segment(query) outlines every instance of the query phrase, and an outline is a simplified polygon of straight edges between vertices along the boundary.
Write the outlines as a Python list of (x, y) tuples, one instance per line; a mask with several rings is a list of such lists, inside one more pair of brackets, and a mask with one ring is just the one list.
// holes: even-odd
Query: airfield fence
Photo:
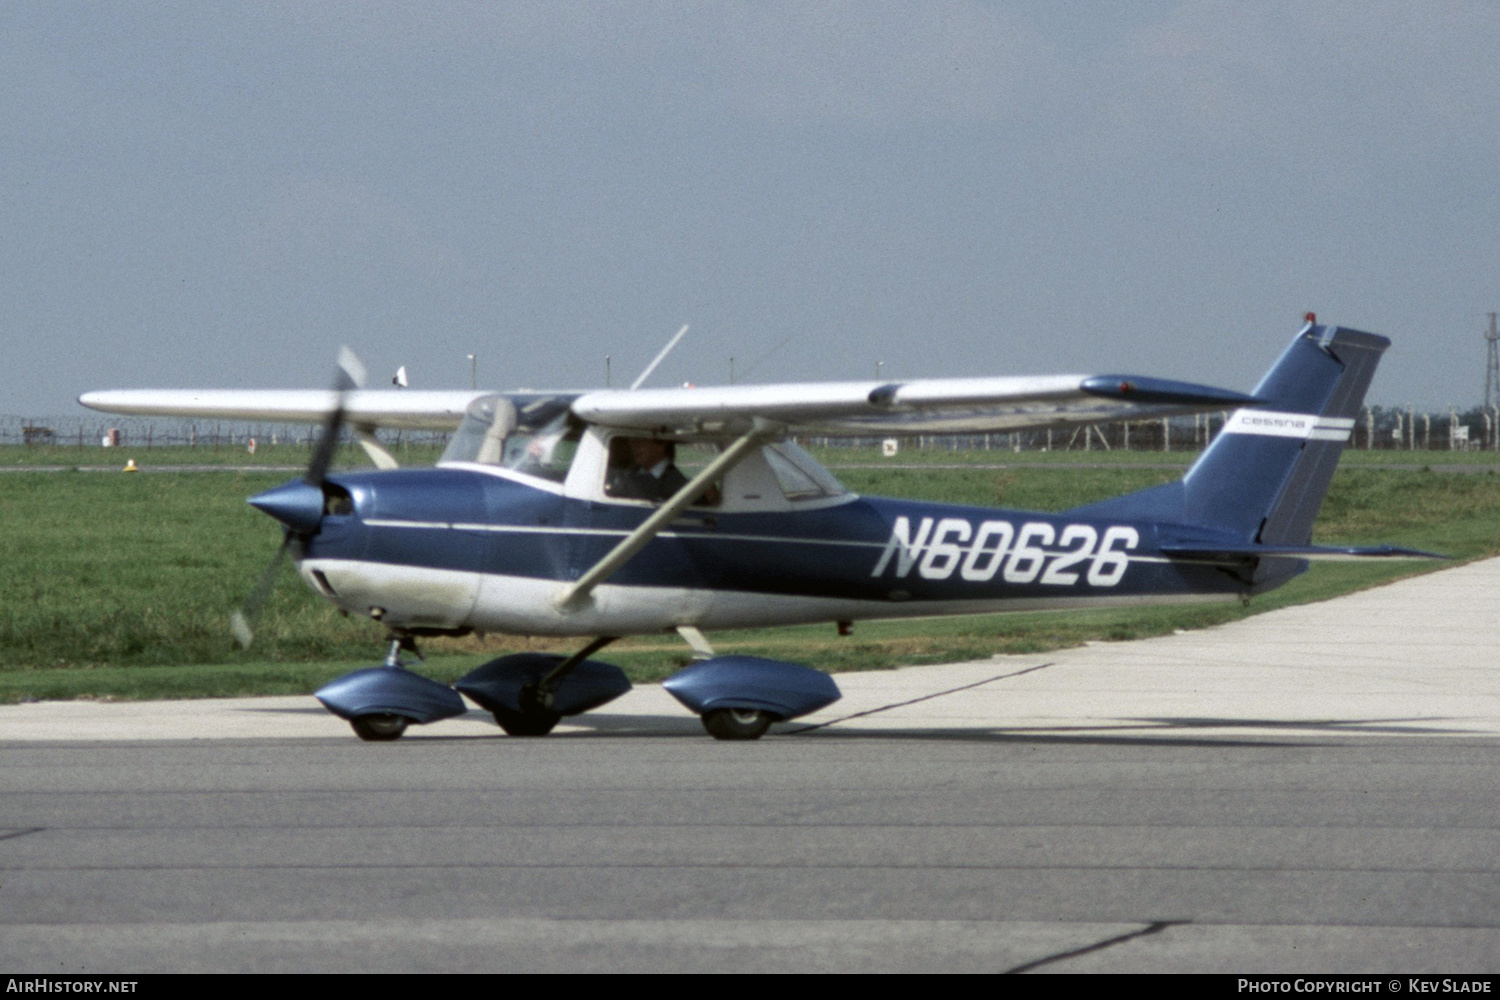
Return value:
[[(88, 448), (115, 446), (149, 450), (154, 448), (183, 447), (220, 451), (249, 451), (252, 440), (259, 448), (298, 447), (311, 450), (321, 432), (321, 425), (119, 417), (61, 417), (39, 418), (0, 416), (0, 445), (19, 445)], [(448, 439), (447, 433), (420, 431), (383, 431), (377, 436), (389, 447), (443, 447)], [(345, 431), (345, 439), (352, 443), (354, 439)]]
[[(248, 451), (253, 440), (257, 448), (313, 448), (321, 425), (126, 417), (66, 416), (38, 418), (0, 415), (0, 445), (94, 448), (106, 444), (148, 451), (158, 447), (183, 447), (222, 451)], [(1205, 447), (1229, 417), (1227, 411), (1194, 416), (1080, 426), (1066, 429), (980, 434), (932, 434), (896, 436), (897, 449), (972, 451), (1197, 451)], [(1348, 446), (1361, 449), (1429, 451), (1468, 450), (1500, 450), (1500, 408), (1422, 412), (1412, 408), (1370, 406), (1356, 423)], [(408, 448), (441, 449), (449, 438), (445, 432), (383, 430), (377, 435), (386, 447), (398, 451)], [(832, 448), (880, 448), (889, 437), (841, 438), (813, 436), (800, 439), (805, 443)]]
[[(809, 437), (808, 443), (829, 448), (881, 446), (886, 440), (895, 440), (897, 449), (972, 451), (1086, 451), (1097, 450), (1158, 451), (1201, 451), (1230, 418), (1227, 411), (1192, 416), (1080, 426), (1072, 428), (1006, 433), (954, 435), (926, 435), (860, 439)], [(1500, 450), (1500, 408), (1473, 407), (1462, 412), (1451, 406), (1446, 413), (1373, 406), (1367, 408), (1354, 425), (1348, 446), (1356, 449), (1431, 451)]]

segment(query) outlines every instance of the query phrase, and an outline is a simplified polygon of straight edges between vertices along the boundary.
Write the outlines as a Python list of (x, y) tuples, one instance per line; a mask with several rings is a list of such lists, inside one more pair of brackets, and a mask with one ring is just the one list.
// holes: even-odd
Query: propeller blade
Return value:
[(346, 345), (341, 345), (337, 358), (335, 377), (335, 389), (341, 393), (363, 387), (368, 379), (365, 367), (352, 350)]
[(282, 543), (261, 575), (254, 589), (241, 607), (232, 613), (231, 620), (231, 632), (238, 645), (243, 649), (249, 649), (254, 639), (253, 628), (272, 592), (281, 564), (295, 537), (294, 531), (286, 529)]
[[(322, 434), (304, 477), (304, 482), (311, 486), (321, 488), (336, 449), (344, 418), (346, 394), (362, 387), (366, 379), (366, 370), (355, 354), (346, 346), (340, 346), (333, 387), (336, 396), (335, 405), (325, 422)], [(249, 649), (254, 639), (253, 627), (271, 594), (282, 562), (299, 534), (289, 526), (285, 529), (282, 543), (244, 604), (231, 615), (231, 633), (242, 649)], [(289, 519), (286, 512), (267, 511), (285, 521)], [(316, 531), (315, 519), (308, 518), (310, 531)], [(272, 491), (262, 497), (282, 496), (280, 491)], [(296, 517), (291, 517), (292, 522), (302, 524)]]
[(336, 450), (345, 412), (344, 400), (348, 392), (362, 387), (366, 378), (366, 370), (355, 354), (346, 346), (342, 346), (339, 352), (334, 381), (336, 400), (335, 408), (329, 414), (316, 450), (310, 461), (304, 480), (311, 485), (321, 486)]

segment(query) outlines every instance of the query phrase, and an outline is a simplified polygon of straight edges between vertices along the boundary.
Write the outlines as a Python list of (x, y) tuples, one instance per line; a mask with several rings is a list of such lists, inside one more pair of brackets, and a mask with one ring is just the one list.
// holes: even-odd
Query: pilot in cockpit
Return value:
[(688, 482), (687, 477), (675, 466), (675, 443), (655, 438), (615, 438), (611, 443), (609, 472), (606, 487), (606, 494), (612, 497), (660, 502), (669, 498)]

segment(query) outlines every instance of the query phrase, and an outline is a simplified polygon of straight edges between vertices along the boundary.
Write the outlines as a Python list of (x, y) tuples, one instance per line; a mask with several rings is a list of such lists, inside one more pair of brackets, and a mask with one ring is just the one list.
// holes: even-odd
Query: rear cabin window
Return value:
[(844, 487), (811, 456), (792, 441), (783, 441), (765, 446), (763, 454), (785, 497), (791, 501), (820, 499), (842, 495), (845, 491)]

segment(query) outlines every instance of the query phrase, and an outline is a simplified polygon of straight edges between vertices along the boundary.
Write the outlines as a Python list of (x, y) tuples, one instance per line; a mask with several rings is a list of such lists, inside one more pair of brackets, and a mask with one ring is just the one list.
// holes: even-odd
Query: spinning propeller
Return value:
[(317, 446), (301, 481), (293, 481), (251, 498), (250, 503), (281, 521), (285, 525), (283, 541), (244, 604), (231, 615), (231, 633), (242, 649), (249, 649), (254, 637), (253, 627), (271, 594), (282, 562), (291, 546), (316, 531), (324, 510), (323, 482), (336, 450), (344, 418), (347, 392), (363, 387), (366, 373), (363, 365), (346, 345), (339, 350), (333, 388), (335, 403), (326, 420)]

